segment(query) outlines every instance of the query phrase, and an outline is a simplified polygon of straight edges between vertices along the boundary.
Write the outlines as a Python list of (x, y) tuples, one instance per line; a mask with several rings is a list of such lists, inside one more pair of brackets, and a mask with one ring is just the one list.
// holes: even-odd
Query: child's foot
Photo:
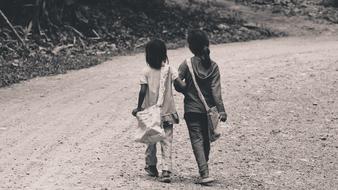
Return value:
[(172, 172), (165, 170), (162, 171), (162, 177), (161, 175), (160, 181), (166, 183), (170, 183), (171, 181), (170, 175), (171, 173)]
[(214, 133), (211, 138), (210, 141), (213, 142), (214, 142), (221, 137), (221, 134), (219, 133)]
[(145, 170), (148, 174), (149, 176), (154, 177), (158, 177), (159, 174), (157, 169), (156, 166), (148, 166), (148, 165), (144, 168)]
[(199, 181), (198, 182), (199, 184), (204, 185), (208, 185), (216, 180), (212, 179), (214, 178), (208, 177), (201, 177)]

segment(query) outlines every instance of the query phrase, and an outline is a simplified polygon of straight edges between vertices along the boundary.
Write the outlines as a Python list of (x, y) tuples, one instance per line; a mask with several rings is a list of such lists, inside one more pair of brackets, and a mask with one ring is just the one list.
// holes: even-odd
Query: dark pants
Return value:
[(208, 130), (208, 122), (207, 115), (202, 113), (185, 113), (184, 117), (188, 127), (190, 139), (191, 141), (193, 151), (198, 165), (199, 171), (201, 177), (208, 177), (209, 175), (208, 163), (210, 150), (210, 144)]

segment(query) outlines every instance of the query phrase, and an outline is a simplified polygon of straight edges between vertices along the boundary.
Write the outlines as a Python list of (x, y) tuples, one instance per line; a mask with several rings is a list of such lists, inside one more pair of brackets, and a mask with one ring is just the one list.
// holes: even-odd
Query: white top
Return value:
[[(148, 89), (143, 103), (142, 108), (146, 108), (156, 104), (159, 96), (159, 88), (160, 84), (161, 70), (158, 70), (154, 69), (147, 65), (142, 71), (142, 75), (140, 79), (140, 84), (146, 84), (148, 85)], [(165, 90), (163, 98), (164, 98), (161, 114), (163, 116), (171, 115), (176, 113), (176, 109), (174, 100), (173, 96), (172, 85), (173, 81), (178, 78), (178, 70), (168, 65), (164, 65), (161, 69), (163, 69), (165, 66), (169, 66), (169, 71), (167, 79), (164, 84), (165, 84)]]

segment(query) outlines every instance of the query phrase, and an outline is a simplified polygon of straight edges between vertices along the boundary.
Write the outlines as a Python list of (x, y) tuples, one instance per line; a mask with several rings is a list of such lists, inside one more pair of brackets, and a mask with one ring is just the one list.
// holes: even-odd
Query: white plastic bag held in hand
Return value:
[(156, 105), (154, 105), (138, 113), (136, 117), (137, 117), (138, 123), (138, 128), (135, 135), (135, 141), (138, 142), (149, 144), (155, 143), (164, 139), (165, 137), (165, 132), (161, 125), (160, 107)]

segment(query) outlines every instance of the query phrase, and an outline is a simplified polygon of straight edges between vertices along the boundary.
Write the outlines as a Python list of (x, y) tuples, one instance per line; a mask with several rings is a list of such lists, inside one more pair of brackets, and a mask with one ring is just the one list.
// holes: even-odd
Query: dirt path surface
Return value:
[[(164, 184), (146, 176), (143, 170), (145, 145), (133, 143), (130, 135), (137, 123), (130, 113), (137, 101), (138, 81), (140, 71), (144, 65), (144, 55), (140, 54), (115, 58), (98, 66), (62, 75), (35, 79), (0, 90), (0, 189), (165, 189), (338, 189), (338, 37), (321, 37), (319, 38), (287, 38), (212, 46), (212, 57), (220, 66), (222, 77), (223, 96), (229, 117), (230, 128), (222, 128), (223, 137), (212, 146), (210, 165), (212, 174), (218, 181), (211, 187), (203, 187), (194, 183), (197, 177), (197, 169), (184, 120), (180, 124), (175, 126), (173, 158), (174, 175), (172, 184)], [(176, 66), (191, 55), (187, 49), (170, 50), (170, 63)], [(176, 93), (178, 112), (182, 116), (182, 96)]]

